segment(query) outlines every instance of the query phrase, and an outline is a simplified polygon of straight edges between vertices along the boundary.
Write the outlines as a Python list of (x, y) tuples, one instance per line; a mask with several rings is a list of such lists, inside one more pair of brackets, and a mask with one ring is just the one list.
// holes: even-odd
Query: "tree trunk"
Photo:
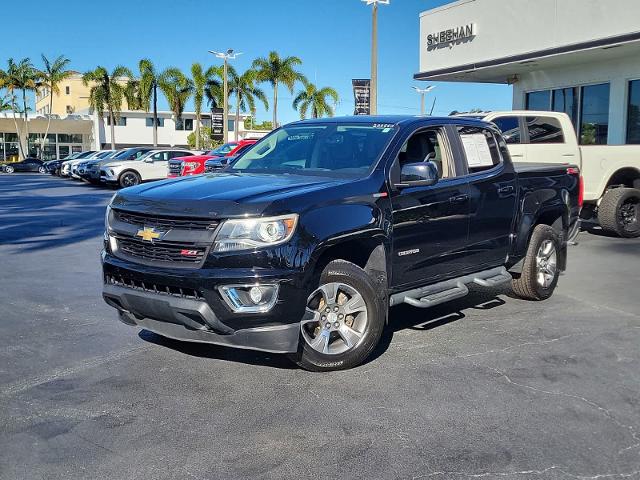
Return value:
[(53, 101), (53, 89), (51, 89), (50, 98), (48, 117), (47, 126), (45, 132), (44, 137), (41, 143), (41, 154), (43, 158), (44, 156), (45, 142), (46, 142), (49, 130), (50, 130), (51, 118), (52, 107)]
[(238, 141), (239, 137), (239, 133), (240, 111), (240, 102), (241, 98), (239, 94), (236, 92), (236, 108), (235, 123), (234, 134), (235, 141)]
[(157, 104), (157, 86), (154, 82), (153, 91), (153, 143), (154, 147), (157, 147), (157, 129), (158, 125)]
[(23, 149), (21, 132), (15, 115), (17, 105), (13, 104), (12, 113), (17, 135), (18, 135), (18, 147), (19, 153), (18, 151), (19, 160), (21, 160), (25, 158)]
[[(26, 90), (22, 88), (23, 105), (24, 119), (25, 138), (26, 144), (26, 148), (24, 149), (25, 159), (29, 154), (29, 140), (28, 117), (27, 105), (26, 94)], [(20, 140), (21, 143), (21, 139)]]
[(200, 143), (201, 145), (200, 138), (200, 119), (201, 115), (199, 110), (197, 108), (196, 113), (196, 127), (195, 131), (196, 135), (196, 139), (195, 146), (196, 150), (200, 150)]
[(109, 111), (110, 124), (111, 142), (111, 149), (115, 151), (115, 130), (114, 126), (115, 120), (113, 113), (113, 112), (110, 108)]
[(277, 124), (277, 118), (278, 96), (278, 82), (274, 83), (273, 105), (273, 129), (276, 129), (278, 125)]

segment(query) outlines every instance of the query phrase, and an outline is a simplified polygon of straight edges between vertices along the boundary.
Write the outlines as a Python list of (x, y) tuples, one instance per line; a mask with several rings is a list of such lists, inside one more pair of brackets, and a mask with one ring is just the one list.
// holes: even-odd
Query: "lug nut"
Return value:
[(336, 306), (333, 308), (334, 312), (337, 312), (339, 310), (338, 306)]
[(339, 323), (337, 322), (335, 322), (334, 325), (335, 328), (338, 328), (339, 327)]
[(325, 328), (328, 329), (332, 326), (331, 325), (328, 321), (325, 325)]
[(338, 316), (339, 319), (343, 319), (344, 317), (344, 316), (341, 312)]
[(326, 316), (324, 315), (322, 315), (321, 318), (323, 321), (326, 320)]
[(328, 306), (325, 311), (327, 313), (329, 313), (331, 310)]

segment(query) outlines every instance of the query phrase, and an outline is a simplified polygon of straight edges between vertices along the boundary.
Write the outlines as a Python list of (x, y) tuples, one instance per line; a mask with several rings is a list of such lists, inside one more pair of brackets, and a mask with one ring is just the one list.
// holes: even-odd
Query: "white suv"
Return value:
[(168, 161), (173, 158), (178, 157), (192, 156), (194, 153), (185, 149), (159, 149), (150, 151), (135, 160), (123, 161), (115, 160), (111, 162), (101, 165), (100, 172), (100, 181), (109, 184), (116, 184), (122, 187), (127, 187), (137, 185), (142, 182), (149, 181), (158, 180), (167, 178), (168, 172)]

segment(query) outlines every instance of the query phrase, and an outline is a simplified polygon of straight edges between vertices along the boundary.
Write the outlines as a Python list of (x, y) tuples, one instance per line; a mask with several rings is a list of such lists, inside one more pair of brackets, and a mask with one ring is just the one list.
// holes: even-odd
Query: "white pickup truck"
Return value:
[(583, 219), (597, 218), (600, 225), (605, 231), (629, 238), (640, 236), (640, 145), (579, 145), (574, 127), (568, 115), (564, 113), (541, 111), (501, 111), (470, 114), (462, 115), (478, 117), (496, 124), (502, 131), (507, 142), (512, 159), (517, 162), (570, 163), (580, 167), (584, 183), (584, 207), (581, 215)]

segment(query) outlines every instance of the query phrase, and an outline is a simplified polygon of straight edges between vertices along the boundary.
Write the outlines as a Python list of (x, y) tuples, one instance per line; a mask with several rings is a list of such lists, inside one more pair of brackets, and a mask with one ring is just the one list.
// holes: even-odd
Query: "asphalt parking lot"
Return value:
[(511, 298), (509, 290), (474, 290), (471, 296), (426, 311), (403, 306), (393, 309), (389, 328), (371, 361), (356, 370), (317, 375), (297, 369), (282, 356), (176, 342), (123, 325), (101, 298), (100, 251), (104, 208), (114, 191), (42, 175), (0, 175), (0, 479), (217, 479), (274, 478), (399, 479), (528, 478), (561, 479), (640, 478), (640, 241), (605, 237), (597, 231), (581, 233), (579, 246), (570, 248), (569, 267), (552, 299), (538, 304)]

